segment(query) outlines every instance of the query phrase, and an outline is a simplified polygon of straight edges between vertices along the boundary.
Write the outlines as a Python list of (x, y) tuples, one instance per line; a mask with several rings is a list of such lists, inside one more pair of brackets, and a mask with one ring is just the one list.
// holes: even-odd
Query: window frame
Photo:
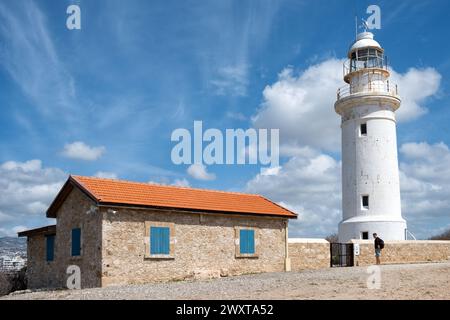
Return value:
[[(361, 240), (369, 240), (369, 231), (361, 231)], [(364, 238), (364, 234), (367, 234), (367, 238)]]
[[(360, 137), (366, 137), (368, 133), (368, 131), (367, 122), (363, 122), (365, 123), (361, 123), (359, 127), (359, 133)], [(363, 132), (363, 131), (363, 126), (365, 130), (365, 132)]]
[[(71, 229), (71, 255), (69, 255), (73, 258), (78, 258), (82, 256), (82, 249), (83, 245), (82, 236), (82, 228), (80, 227), (76, 227)], [(79, 241), (78, 254), (73, 254), (77, 252), (74, 249), (74, 232), (75, 230), (79, 230)]]
[[(361, 195), (361, 206), (362, 210), (369, 210), (370, 206), (370, 198), (368, 194), (363, 194), (365, 195)], [(367, 198), (367, 205), (364, 205), (364, 199)]]
[[(45, 235), (45, 248), (46, 256), (45, 254), (46, 259), (46, 263), (47, 261), (49, 263), (54, 261), (55, 251), (55, 246), (56, 234), (47, 234), (49, 235)], [(50, 242), (52, 242), (52, 251), (50, 256), (49, 254), (49, 239), (54, 239)]]
[[(258, 228), (252, 227), (238, 226), (240, 227), (235, 227), (235, 257), (238, 258), (258, 258), (259, 256), (259, 239), (260, 237)], [(241, 230), (249, 230), (253, 231), (254, 237), (254, 252), (252, 253), (241, 253)]]
[[(159, 222), (147, 221), (143, 224), (145, 225), (144, 240), (145, 253), (144, 254), (144, 259), (175, 259), (175, 247), (176, 239), (175, 228), (175, 224), (173, 223)], [(151, 228), (169, 228), (169, 253), (167, 254), (161, 253), (151, 254)]]

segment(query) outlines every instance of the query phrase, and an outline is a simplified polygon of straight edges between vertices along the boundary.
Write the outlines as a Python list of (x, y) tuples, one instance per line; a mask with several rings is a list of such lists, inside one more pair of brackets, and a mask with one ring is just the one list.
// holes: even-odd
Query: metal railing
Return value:
[(398, 87), (396, 84), (392, 84), (389, 80), (382, 83), (375, 83), (369, 82), (363, 85), (347, 85), (338, 89), (337, 92), (337, 100), (345, 98), (355, 94), (360, 94), (367, 93), (380, 94), (394, 96), (394, 97), (398, 96)]
[(343, 71), (344, 77), (353, 72), (366, 69), (379, 69), (388, 70), (388, 60), (387, 56), (367, 55), (368, 56), (354, 58), (347, 60), (343, 65)]
[(408, 235), (410, 235), (413, 240), (417, 240), (415, 236), (407, 229), (405, 229), (405, 240), (408, 240)]

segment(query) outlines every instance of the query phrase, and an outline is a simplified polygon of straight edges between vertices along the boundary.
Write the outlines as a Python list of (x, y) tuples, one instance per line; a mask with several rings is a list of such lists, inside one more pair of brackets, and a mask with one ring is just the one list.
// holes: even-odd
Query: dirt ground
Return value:
[(369, 274), (366, 267), (334, 268), (320, 270), (296, 272), (272, 273), (238, 276), (216, 279), (127, 286), (122, 286), (92, 289), (47, 291), (18, 293), (3, 297), (3, 299), (184, 299), (301, 299), (443, 299), (450, 300), (450, 262), (440, 263), (397, 265), (382, 265), (380, 270), (381, 278), (379, 289), (369, 289), (367, 285)]

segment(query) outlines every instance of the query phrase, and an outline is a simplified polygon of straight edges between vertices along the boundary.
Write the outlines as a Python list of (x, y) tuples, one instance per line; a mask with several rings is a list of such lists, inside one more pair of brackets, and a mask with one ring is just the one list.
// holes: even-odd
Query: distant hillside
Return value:
[(17, 254), (23, 256), (27, 255), (26, 254), (26, 238), (10, 237), (4, 237), (0, 238), (0, 256), (6, 255), (8, 256), (12, 254)]

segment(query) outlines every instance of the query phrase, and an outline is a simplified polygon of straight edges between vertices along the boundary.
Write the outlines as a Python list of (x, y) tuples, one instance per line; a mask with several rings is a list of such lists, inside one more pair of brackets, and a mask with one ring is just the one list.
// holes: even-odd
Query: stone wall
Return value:
[[(153, 210), (114, 208), (102, 208), (103, 223), (102, 266), (102, 286), (124, 284), (139, 284), (152, 282), (201, 278), (209, 278), (250, 273), (285, 271), (285, 258), (286, 220), (281, 218), (273, 218), (232, 215), (228, 214), (218, 215), (160, 211)], [(146, 257), (146, 246), (148, 234), (145, 229), (153, 224), (160, 226), (166, 224), (173, 229), (175, 235), (171, 240), (171, 258), (156, 258)], [(240, 227), (256, 228), (256, 249), (257, 255), (253, 257), (238, 257), (236, 253), (236, 230)]]
[(312, 239), (290, 238), (288, 242), (289, 244), (289, 255), (291, 263), (291, 271), (297, 271), (307, 269), (313, 269), (330, 268), (330, 243), (324, 239)]
[[(57, 215), (55, 246), (55, 261), (58, 268), (57, 272), (59, 284), (65, 288), (68, 275), (66, 273), (68, 265), (75, 265), (79, 267), (81, 272), (81, 288), (96, 287), (100, 286), (101, 272), (101, 255), (102, 251), (101, 244), (102, 232), (101, 225), (102, 217), (99, 211), (90, 212), (91, 206), (96, 205), (93, 201), (77, 188), (74, 188), (59, 209)], [(72, 257), (71, 252), (71, 234), (73, 228), (81, 228), (81, 255)]]
[(55, 267), (53, 262), (46, 262), (46, 239), (44, 234), (40, 234), (27, 238), (27, 254), (28, 258), (27, 263), (27, 268), (28, 288), (36, 288), (57, 287), (57, 282), (55, 276)]
[[(102, 217), (98, 212), (94, 213), (87, 213), (94, 202), (78, 189), (74, 188), (59, 209), (57, 214), (56, 229), (56, 234), (54, 248), (54, 260), (50, 262), (46, 262), (46, 243), (44, 235), (37, 235), (28, 237), (28, 266), (27, 273), (30, 288), (52, 287), (61, 288), (66, 287), (66, 283), (68, 276), (66, 273), (67, 269), (70, 265), (75, 265), (80, 268), (81, 276), (81, 285), (83, 288), (100, 286), (101, 274), (101, 224)], [(71, 232), (73, 228), (81, 228), (81, 256), (75, 257), (71, 257)]]
[[(418, 263), (427, 262), (437, 262), (448, 261), (450, 258), (450, 241), (425, 241), (419, 240), (417, 241), (385, 241), (385, 247), (382, 251), (381, 260), (383, 264)], [(359, 256), (355, 256), (355, 266), (362, 266), (371, 265), (375, 263), (374, 249), (373, 240), (352, 240), (351, 242), (355, 244), (359, 244), (360, 250)]]

